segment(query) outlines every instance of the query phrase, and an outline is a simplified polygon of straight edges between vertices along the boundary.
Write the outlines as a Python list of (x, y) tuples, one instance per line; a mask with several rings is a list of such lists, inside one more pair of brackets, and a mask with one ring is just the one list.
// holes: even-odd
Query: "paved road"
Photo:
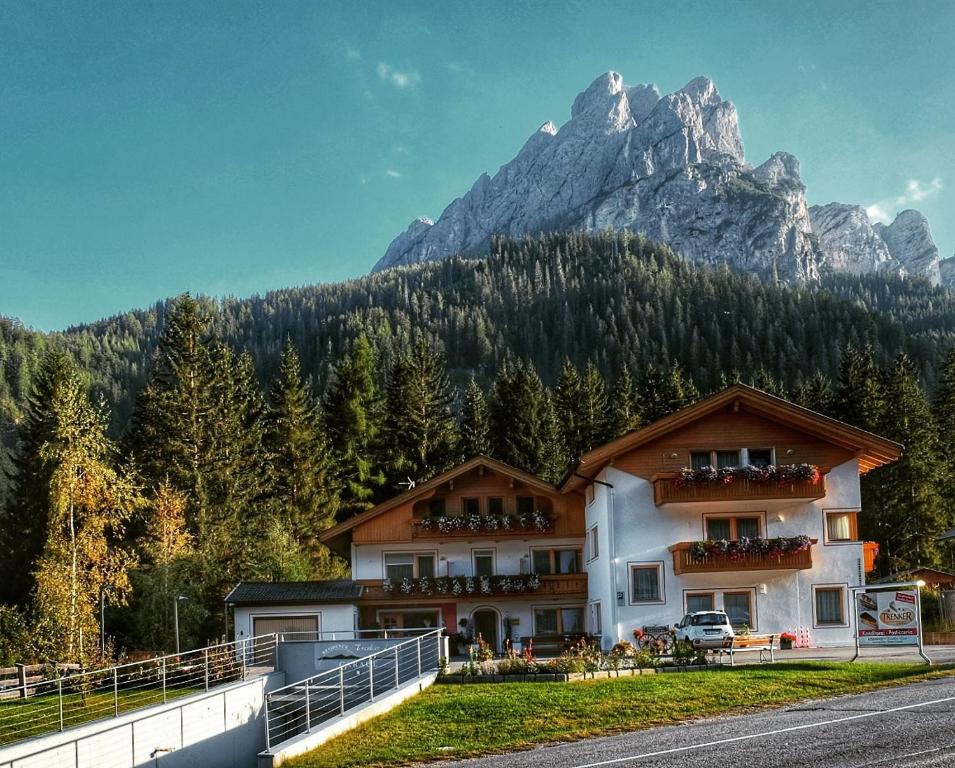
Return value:
[(750, 715), (725, 717), (542, 748), (501, 756), (440, 764), (463, 768), (668, 768), (855, 768), (866, 766), (882, 768), (950, 768), (955, 766), (955, 679), (951, 677), (853, 696), (805, 702), (786, 708)]

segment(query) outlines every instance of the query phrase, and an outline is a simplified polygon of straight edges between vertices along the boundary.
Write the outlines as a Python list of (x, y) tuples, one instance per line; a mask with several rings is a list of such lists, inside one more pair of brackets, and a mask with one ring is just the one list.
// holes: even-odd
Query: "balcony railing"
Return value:
[[(364, 587), (361, 602), (409, 599), (441, 602), (488, 597), (511, 599), (525, 597), (578, 596), (587, 595), (587, 573), (536, 575), (536, 586), (532, 586), (531, 575), (491, 576), (489, 582), (482, 583), (481, 577), (441, 577), (429, 579), (424, 591), (420, 579), (409, 580), (407, 585), (400, 579), (391, 580), (390, 588), (386, 590), (383, 580), (360, 580)], [(502, 581), (506, 577), (512, 584), (506, 589), (502, 588)], [(523, 588), (518, 587), (518, 582), (523, 582)]]
[(776, 554), (748, 553), (718, 554), (714, 553), (702, 555), (695, 552), (697, 542), (681, 542), (673, 545), (669, 548), (672, 554), (674, 571), (677, 575), (695, 573), (711, 573), (737, 571), (778, 570), (800, 570), (812, 568), (812, 553), (811, 546), (818, 542), (812, 538), (810, 547), (799, 551)]
[(555, 522), (553, 516), (545, 512), (538, 511), (531, 513), (517, 514), (459, 515), (445, 515), (412, 521), (412, 538), (444, 539), (451, 538), (494, 538), (515, 536), (526, 537), (553, 533)]
[(826, 482), (824, 473), (815, 482), (808, 480), (798, 480), (782, 485), (772, 482), (757, 482), (737, 477), (729, 484), (703, 483), (688, 485), (680, 485), (678, 473), (657, 474), (651, 480), (654, 487), (654, 499), (657, 506), (673, 503), (758, 500), (782, 499), (787, 500), (816, 500), (826, 496)]

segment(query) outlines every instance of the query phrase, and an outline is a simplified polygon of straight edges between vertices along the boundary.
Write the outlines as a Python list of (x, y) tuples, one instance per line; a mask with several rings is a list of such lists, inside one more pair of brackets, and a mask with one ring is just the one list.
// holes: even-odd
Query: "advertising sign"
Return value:
[(859, 591), (856, 596), (856, 611), (858, 642), (859, 646), (890, 645), (920, 645), (918, 590), (914, 588), (877, 591)]

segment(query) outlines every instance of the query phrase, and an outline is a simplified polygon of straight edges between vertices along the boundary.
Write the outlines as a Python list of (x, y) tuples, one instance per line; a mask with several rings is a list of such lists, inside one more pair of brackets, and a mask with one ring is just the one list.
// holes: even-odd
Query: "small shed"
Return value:
[(233, 610), (234, 640), (274, 633), (289, 635), (289, 639), (316, 640), (331, 633), (343, 633), (349, 636), (357, 627), (357, 602), (362, 592), (362, 585), (350, 580), (326, 580), (322, 581), (266, 582), (243, 581), (237, 584), (225, 598), (225, 605)]

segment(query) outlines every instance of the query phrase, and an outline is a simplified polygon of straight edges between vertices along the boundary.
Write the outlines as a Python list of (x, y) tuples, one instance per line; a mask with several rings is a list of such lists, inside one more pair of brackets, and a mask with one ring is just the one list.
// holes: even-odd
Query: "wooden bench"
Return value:
[(527, 648), (532, 640), (534, 656), (558, 655), (570, 649), (582, 640), (590, 641), (590, 636), (583, 634), (568, 634), (564, 635), (526, 636), (520, 638), (522, 650)]
[(747, 652), (759, 652), (759, 662), (775, 662), (775, 651), (779, 649), (779, 635), (773, 634), (751, 634), (747, 635), (735, 635), (728, 646), (712, 650), (719, 655), (720, 663), (723, 664), (723, 655), (728, 653), (732, 667), (735, 662), (735, 654)]

